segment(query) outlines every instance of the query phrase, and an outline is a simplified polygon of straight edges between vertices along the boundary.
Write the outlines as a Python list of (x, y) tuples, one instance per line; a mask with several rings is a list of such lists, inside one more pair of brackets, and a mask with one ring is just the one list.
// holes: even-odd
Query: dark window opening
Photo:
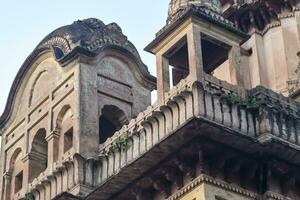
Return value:
[(57, 60), (61, 59), (64, 55), (64, 53), (61, 48), (54, 46), (53, 45), (53, 49), (54, 55)]
[(224, 198), (219, 196), (215, 196), (215, 199), (218, 200), (228, 200)]
[(46, 140), (46, 130), (44, 129), (40, 129), (35, 136), (33, 140), (32, 146), (30, 154), (30, 158), (29, 181), (32, 182), (34, 178), (36, 178), (43, 172), (47, 169), (48, 153), (48, 144)]
[(214, 39), (206, 35), (202, 34), (201, 39), (202, 54), (203, 60), (203, 64), (204, 72), (208, 74), (213, 74), (213, 71), (216, 69), (228, 60), (228, 55), (231, 47), (228, 45), (224, 43)]
[(177, 85), (181, 80), (186, 78), (189, 74), (189, 56), (187, 42), (185, 37), (176, 44), (166, 55), (169, 61), (170, 84), (171, 87)]
[(69, 129), (64, 135), (64, 153), (71, 149), (73, 145), (73, 127)]
[(15, 176), (15, 192), (17, 192), (21, 190), (23, 186), (23, 171), (21, 172)]
[(114, 133), (122, 128), (122, 126), (128, 123), (128, 120), (125, 114), (122, 110), (115, 106), (111, 105), (105, 105), (102, 110), (102, 114), (99, 118), (99, 140), (100, 144), (104, 143), (108, 138), (112, 137)]
[(99, 120), (100, 134), (100, 143), (103, 143), (117, 131), (117, 127), (111, 122), (104, 117), (102, 115)]

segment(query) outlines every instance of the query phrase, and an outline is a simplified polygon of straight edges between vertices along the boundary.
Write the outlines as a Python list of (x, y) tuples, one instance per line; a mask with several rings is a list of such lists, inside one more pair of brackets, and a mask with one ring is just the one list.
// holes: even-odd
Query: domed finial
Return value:
[(205, 7), (205, 8), (210, 10), (216, 13), (221, 14), (222, 14), (222, 6), (220, 2), (220, 0), (171, 0), (170, 4), (169, 5), (168, 18), (172, 18), (172, 16), (176, 14), (178, 11), (182, 10), (191, 6), (201, 7)]

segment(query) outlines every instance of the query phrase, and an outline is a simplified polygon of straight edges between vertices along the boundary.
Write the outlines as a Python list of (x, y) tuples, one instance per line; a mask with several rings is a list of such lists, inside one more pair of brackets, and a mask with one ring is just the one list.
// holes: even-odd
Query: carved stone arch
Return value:
[(8, 199), (16, 193), (20, 191), (23, 187), (23, 172), (22, 153), (22, 149), (20, 148), (16, 148), (13, 153), (9, 160), (9, 165), (8, 169), (9, 173), (11, 176), (10, 180), (7, 183), (6, 181), (7, 186), (6, 197)]
[(54, 36), (46, 41), (46, 42), (41, 45), (41, 47), (47, 47), (52, 49), (54, 56), (57, 60), (60, 60), (62, 58), (71, 51), (71, 48), (69, 43), (68, 40), (63, 37), (58, 36)]
[(55, 127), (59, 136), (59, 148), (55, 150), (59, 151), (57, 153), (58, 157), (54, 157), (54, 161), (56, 161), (58, 158), (59, 157), (63, 156), (64, 153), (68, 151), (74, 146), (73, 141), (74, 143), (73, 125), (74, 127), (73, 120), (73, 112), (72, 107), (68, 104), (62, 107), (58, 114)]
[(22, 156), (22, 150), (19, 146), (18, 148), (16, 148), (9, 160), (9, 169), (7, 170), (11, 171), (13, 169), (10, 169), (14, 166), (15, 162), (19, 156)]
[[(30, 90), (33, 83), (34, 73), (36, 71), (36, 67), (42, 64), (45, 60), (53, 58), (52, 54), (51, 49), (47, 48), (43, 48), (41, 49), (35, 49), (30, 55), (24, 62), (22, 66), (19, 70), (11, 87), (9, 94), (3, 114), (0, 117), (0, 127), (9, 127), (14, 121), (20, 111), (21, 107), (24, 111), (28, 107), (29, 103)], [(21, 98), (25, 96), (25, 99)]]
[(155, 88), (156, 84), (156, 79), (150, 75), (144, 64), (138, 59), (129, 51), (123, 48), (122, 48), (115, 46), (111, 45), (104, 48), (103, 47), (103, 51), (99, 56), (97, 60), (98, 63), (103, 64), (100, 62), (108, 58), (114, 58), (120, 62), (121, 62), (126, 65), (137, 81), (138, 82), (146, 88), (151, 89), (151, 90)]
[(99, 141), (100, 143), (104, 143), (109, 137), (113, 136), (114, 133), (122, 128), (122, 126), (129, 123), (129, 121), (124, 111), (122, 110), (118, 107), (114, 105), (105, 105), (101, 110), (101, 114), (99, 118)]
[(72, 109), (72, 107), (68, 104), (66, 105), (64, 105), (60, 110), (57, 116), (56, 120), (56, 124), (55, 128), (59, 130), (61, 130), (62, 126), (63, 119), (65, 115), (68, 111), (71, 111), (73, 114)]
[(34, 137), (33, 138), (30, 151), (29, 162), (29, 182), (31, 182), (47, 169), (48, 165), (48, 143), (46, 140), (46, 129), (44, 128), (40, 128), (36, 133)]
[(43, 70), (39, 72), (39, 73), (34, 80), (32, 85), (30, 89), (29, 100), (28, 106), (30, 107), (32, 104), (32, 103), (34, 96), (35, 89), (38, 82), (41, 78), (43, 76), (47, 74), (48, 73), (47, 70)]

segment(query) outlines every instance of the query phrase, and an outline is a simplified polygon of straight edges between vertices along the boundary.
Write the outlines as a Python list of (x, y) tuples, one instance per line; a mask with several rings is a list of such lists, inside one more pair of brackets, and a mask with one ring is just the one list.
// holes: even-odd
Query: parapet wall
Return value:
[[(215, 126), (224, 127), (224, 134), (233, 134), (237, 136), (256, 143), (266, 145), (274, 143), (279, 143), (286, 148), (286, 152), (291, 152), (298, 153), (300, 138), (299, 103), (262, 87), (258, 87), (251, 90), (246, 90), (219, 80), (209, 75), (205, 76), (205, 83), (197, 82), (188, 82), (184, 79), (168, 93), (166, 100), (162, 105), (154, 105), (149, 107), (126, 125), (111, 138), (99, 146), (99, 156), (96, 158), (84, 159), (78, 155), (71, 154), (68, 159), (59, 164), (56, 175), (50, 177), (45, 174), (30, 186), (37, 200), (57, 195), (61, 191), (77, 192), (86, 190), (86, 193), (80, 193), (84, 196), (96, 188), (95, 192), (100, 199), (108, 199), (111, 191), (112, 194), (124, 186), (140, 176), (141, 171), (135, 170), (137, 173), (127, 177), (124, 181), (107, 190), (103, 186), (116, 179), (117, 175), (122, 177), (133, 164), (160, 143), (175, 134), (179, 134), (181, 128), (186, 127), (191, 120), (203, 120), (208, 122)], [(300, 163), (300, 159), (295, 158), (292, 162)], [(74, 169), (80, 174), (71, 174)], [(200, 129), (197, 134), (202, 135)], [(62, 187), (67, 187), (62, 190), (58, 190)], [(283, 154), (278, 156), (285, 156), (283, 151)], [(104, 189), (105, 193), (101, 193)]]

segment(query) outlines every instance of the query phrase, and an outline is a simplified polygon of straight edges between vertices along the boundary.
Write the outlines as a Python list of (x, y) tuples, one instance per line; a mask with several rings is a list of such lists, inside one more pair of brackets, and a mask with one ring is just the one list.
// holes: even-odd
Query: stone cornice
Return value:
[(190, 18), (196, 18), (204, 20), (219, 27), (223, 28), (228, 31), (232, 33), (241, 38), (241, 42), (249, 38), (249, 36), (244, 32), (239, 29), (229, 20), (218, 14), (203, 7), (190, 6), (186, 8), (179, 10), (160, 31), (156, 34), (156, 38), (149, 44), (145, 47), (145, 51), (152, 52), (153, 47), (155, 46), (173, 30), (185, 21)]
[(178, 200), (182, 198), (185, 195), (197, 187), (204, 183), (210, 184), (218, 187), (235, 193), (249, 198), (255, 199), (259, 199), (259, 195), (255, 193), (250, 192), (239, 187), (234, 185), (229, 184), (225, 182), (209, 176), (205, 175), (200, 175), (199, 177), (194, 180), (167, 199), (168, 200)]
[(237, 27), (241, 30), (248, 33), (257, 33), (262, 35), (266, 33), (269, 29), (280, 25), (280, 20), (285, 18), (294, 17), (295, 12), (299, 10), (300, 0), (278, 0), (274, 1), (270, 0), (263, 0), (259, 1), (255, 0), (249, 1), (237, 1), (237, 3), (230, 3), (231, 5), (224, 11), (224, 16), (234, 22)]
[(268, 191), (262, 196), (267, 197), (265, 198), (272, 200), (270, 199), (275, 200), (292, 200), (294, 199), (289, 198), (273, 192), (272, 191)]
[(264, 195), (260, 195), (249, 191), (239, 187), (235, 185), (229, 184), (225, 182), (209, 176), (207, 175), (201, 175), (194, 180), (178, 191), (166, 200), (178, 200), (180, 199), (194, 189), (202, 184), (210, 184), (220, 188), (237, 194), (246, 197), (259, 200), (263, 196), (269, 198), (267, 199), (280, 200), (292, 200), (292, 199), (281, 195), (271, 191), (267, 191)]
[(60, 136), (60, 130), (57, 128), (56, 128), (45, 138), (48, 143), (51, 139), (58, 139)]

